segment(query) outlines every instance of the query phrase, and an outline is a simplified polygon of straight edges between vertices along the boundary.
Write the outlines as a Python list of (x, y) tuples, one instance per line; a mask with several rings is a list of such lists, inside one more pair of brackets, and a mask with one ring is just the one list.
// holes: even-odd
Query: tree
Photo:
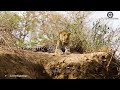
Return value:
[(0, 12), (0, 23), (1, 21), (0, 25), (1, 31), (0, 30), (1, 34), (0, 32), (2, 39), (3, 37), (7, 46), (16, 46), (16, 40), (17, 38), (13, 35), (15, 30), (17, 30), (20, 18), (17, 14), (9, 11), (10, 12), (4, 11), (2, 12)]

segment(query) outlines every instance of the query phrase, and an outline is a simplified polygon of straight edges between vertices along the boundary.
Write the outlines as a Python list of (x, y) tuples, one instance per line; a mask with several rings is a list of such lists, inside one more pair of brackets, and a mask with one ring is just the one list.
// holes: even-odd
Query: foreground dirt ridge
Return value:
[[(19, 50), (8, 50), (1, 48), (0, 49), (0, 78), (3, 79), (43, 79), (102, 79), (113, 78), (111, 79), (119, 78), (119, 62), (113, 58), (111, 58), (111, 55), (105, 52), (97, 52), (85, 54), (75, 54), (73, 53), (69, 55), (54, 56), (54, 54), (53, 53), (35, 52)], [(111, 60), (108, 69), (106, 68), (110, 60)]]

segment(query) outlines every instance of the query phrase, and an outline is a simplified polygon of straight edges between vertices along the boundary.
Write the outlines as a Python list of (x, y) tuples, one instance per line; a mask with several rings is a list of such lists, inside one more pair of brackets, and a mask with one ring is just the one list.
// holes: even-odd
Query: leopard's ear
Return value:
[(59, 32), (59, 36), (61, 33), (63, 32)]
[(56, 33), (58, 37), (60, 36), (61, 32), (58, 32)]
[(71, 34), (69, 31), (68, 33), (69, 37)]

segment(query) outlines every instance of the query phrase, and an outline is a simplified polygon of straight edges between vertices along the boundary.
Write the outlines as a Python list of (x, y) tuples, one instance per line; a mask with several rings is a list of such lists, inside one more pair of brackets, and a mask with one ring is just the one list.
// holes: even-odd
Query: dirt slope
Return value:
[[(86, 54), (75, 54), (73, 53), (69, 55), (54, 56), (53, 53), (35, 52), (12, 49), (13, 50), (9, 50), (1, 48), (0, 49), (0, 78), (3, 79), (43, 79), (103, 79), (110, 78), (114, 79), (115, 78), (119, 78), (119, 70), (118, 72), (119, 65), (118, 61), (113, 58), (111, 58), (111, 55), (107, 53), (103, 52), (98, 52)], [(112, 60), (111, 61), (108, 68), (106, 68), (110, 60)]]

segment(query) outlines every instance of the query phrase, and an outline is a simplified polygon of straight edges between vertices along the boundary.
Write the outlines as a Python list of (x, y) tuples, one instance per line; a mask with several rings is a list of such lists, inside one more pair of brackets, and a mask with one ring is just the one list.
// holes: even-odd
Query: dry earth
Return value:
[[(110, 57), (112, 55), (105, 52), (97, 52), (85, 54), (76, 54), (72, 53), (69, 55), (64, 55), (56, 56), (52, 53), (39, 52), (35, 52), (15, 49), (6, 49), (0, 48), (0, 78), (3, 79), (119, 79), (119, 62), (115, 59)], [(107, 64), (109, 63), (109, 65)], [(108, 65), (108, 68), (107, 66)]]

